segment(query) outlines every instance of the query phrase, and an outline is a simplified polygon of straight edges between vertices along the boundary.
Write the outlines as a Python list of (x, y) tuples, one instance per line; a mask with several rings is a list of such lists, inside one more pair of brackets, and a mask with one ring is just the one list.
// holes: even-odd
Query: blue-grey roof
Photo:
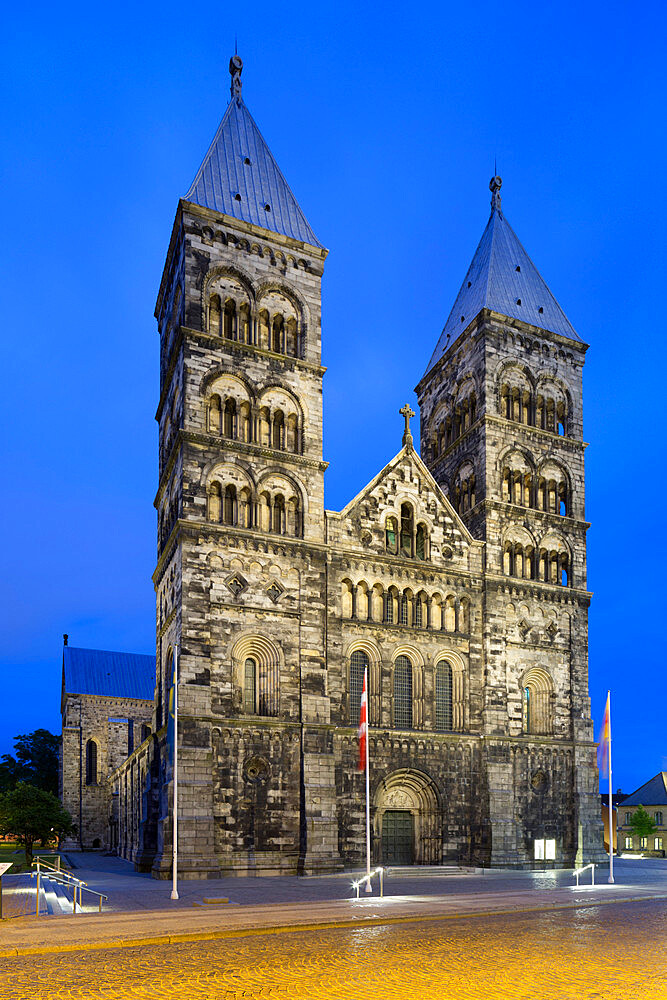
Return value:
[(185, 198), (199, 205), (298, 240), (316, 247), (323, 247), (316, 237), (243, 100), (232, 98), (208, 151)]
[(652, 778), (633, 793), (622, 800), (621, 805), (626, 806), (642, 805), (644, 806), (667, 805), (667, 772), (661, 771)]
[(445, 351), (483, 308), (517, 319), (576, 341), (582, 342), (499, 208), (494, 207), (469, 269), (427, 368), (427, 372), (433, 367)]
[(153, 700), (155, 684), (155, 656), (78, 648), (65, 646), (63, 652), (64, 689), (67, 694), (85, 694), (136, 699)]

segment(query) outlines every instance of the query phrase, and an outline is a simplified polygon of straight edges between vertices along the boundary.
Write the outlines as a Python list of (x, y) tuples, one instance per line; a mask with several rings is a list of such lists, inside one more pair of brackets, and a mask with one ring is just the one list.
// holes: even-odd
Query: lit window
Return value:
[(534, 842), (534, 856), (535, 860), (544, 860), (545, 856), (545, 839), (536, 839)]
[(555, 839), (546, 839), (545, 844), (545, 860), (555, 860), (556, 854), (556, 843)]
[(641, 837), (640, 840), (640, 847), (643, 849), (647, 849), (648, 845), (648, 838), (646, 837)]
[(632, 837), (625, 837), (624, 845), (626, 850), (632, 850), (633, 846), (633, 842)]
[(663, 850), (663, 837), (654, 837), (654, 850), (659, 851)]

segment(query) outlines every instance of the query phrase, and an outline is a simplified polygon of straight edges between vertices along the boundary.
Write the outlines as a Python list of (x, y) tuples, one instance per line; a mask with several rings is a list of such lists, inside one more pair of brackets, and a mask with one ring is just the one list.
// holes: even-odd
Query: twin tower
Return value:
[(582, 371), (585, 348), (501, 212), (500, 177), (491, 179), (492, 214), (417, 392), (421, 416), (421, 458), (413, 444), (408, 406), (402, 449), (340, 513), (325, 510), (322, 433), (321, 280), (327, 251), (316, 238), (242, 99), (240, 58), (234, 56), (230, 104), (188, 193), (179, 201), (156, 308), (160, 337), (159, 447), (156, 679), (151, 760), (134, 782), (117, 773), (121, 799), (119, 853), (162, 878), (170, 875), (172, 778), (165, 746), (168, 692), (175, 646), (180, 650), (180, 875), (204, 878), (226, 873), (325, 872), (361, 862), (364, 846), (364, 784), (356, 770), (360, 680), (368, 667), (372, 848), (375, 862), (389, 864), (567, 865), (599, 856), (601, 840), (587, 673), (587, 618)]

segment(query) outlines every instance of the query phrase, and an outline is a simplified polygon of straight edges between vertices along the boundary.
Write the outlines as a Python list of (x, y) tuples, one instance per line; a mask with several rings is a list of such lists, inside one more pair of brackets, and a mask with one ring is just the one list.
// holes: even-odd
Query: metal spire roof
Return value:
[(199, 205), (298, 240), (318, 248), (322, 246), (312, 230), (242, 98), (240, 77), (243, 64), (240, 56), (236, 55), (230, 59), (231, 89), (232, 98), (206, 155), (185, 198)]
[(517, 319), (576, 341), (581, 340), (502, 213), (500, 195), (501, 177), (491, 179), (492, 201), (491, 214), (469, 269), (426, 371), (433, 367), (445, 351), (483, 308)]

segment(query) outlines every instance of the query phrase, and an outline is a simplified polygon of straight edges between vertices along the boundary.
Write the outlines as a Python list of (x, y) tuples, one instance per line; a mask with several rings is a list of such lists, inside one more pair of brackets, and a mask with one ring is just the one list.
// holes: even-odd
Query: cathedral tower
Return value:
[[(417, 389), (421, 411), (422, 456), (475, 538), (484, 541), (486, 608), (483, 639), (485, 665), (484, 731), (487, 736), (510, 737), (497, 743), (497, 762), (489, 761), (490, 821), (499, 825), (493, 849), (498, 859), (523, 851), (509, 817), (535, 828), (545, 827), (544, 837), (575, 846), (579, 857), (588, 840), (597, 837), (596, 775), (593, 759), (587, 660), (586, 524), (584, 506), (584, 453), (582, 405), (582, 370), (587, 347), (575, 331), (509, 225), (501, 209), (501, 178), (491, 179), (492, 213), (426, 372)], [(563, 792), (562, 810), (573, 817), (573, 829), (565, 829), (555, 815), (546, 821), (545, 793), (532, 794), (533, 785)]]
[[(303, 726), (309, 715), (325, 712), (322, 702), (323, 609), (321, 600), (308, 600), (308, 587), (322, 594), (323, 555), (322, 375), (320, 360), (320, 285), (326, 250), (320, 245), (242, 99), (242, 60), (231, 58), (231, 101), (191, 186), (178, 207), (156, 308), (160, 337), (160, 359), (158, 533), (156, 726), (163, 726), (174, 645), (180, 647), (181, 866), (183, 874), (203, 878), (224, 871), (296, 865), (295, 855), (307, 851), (303, 822)], [(170, 781), (162, 785), (154, 874), (166, 876), (170, 867)], [(283, 786), (267, 798), (265, 775), (279, 755)], [(286, 862), (285, 839), (295, 846)]]

